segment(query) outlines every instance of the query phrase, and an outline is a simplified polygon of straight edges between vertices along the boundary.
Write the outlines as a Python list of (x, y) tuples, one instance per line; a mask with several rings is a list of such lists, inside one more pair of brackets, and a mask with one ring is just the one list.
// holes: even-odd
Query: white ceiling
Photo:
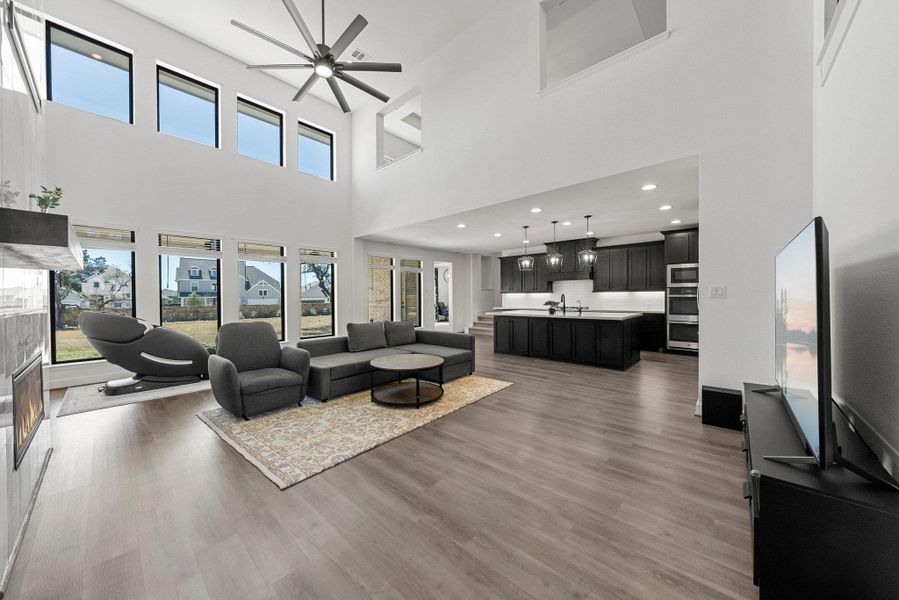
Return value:
[[(326, 0), (326, 42), (333, 43), (357, 14), (361, 14), (370, 22), (344, 56), (357, 47), (371, 55), (371, 60), (383, 62), (402, 62), (405, 71), (412, 68), (464, 30), (498, 4), (498, 0), (394, 0), (373, 2), (361, 0)], [(245, 63), (296, 62), (296, 57), (232, 26), (230, 20), (235, 19), (306, 52), (307, 47), (280, 0), (113, 0)], [(321, 36), (321, 0), (294, 0), (317, 42)], [(358, 78), (391, 96), (407, 91), (391, 89), (391, 78), (396, 79), (399, 75), (364, 72)], [(351, 107), (376, 100), (348, 85), (341, 84)], [(297, 87), (308, 77), (308, 72), (269, 71), (272, 75)], [(332, 93), (324, 81), (319, 81), (310, 93), (336, 105)]]
[[(523, 249), (523, 225), (530, 225), (528, 236), (535, 250), (543, 242), (552, 240), (552, 219), (560, 222), (557, 228), (559, 240), (583, 238), (586, 232), (584, 215), (591, 214), (590, 228), (599, 239), (656, 233), (698, 223), (698, 157), (689, 157), (562, 188), (373, 235), (365, 238), (405, 245), (487, 254)], [(650, 191), (640, 190), (647, 183), (657, 184), (657, 189)], [(661, 205), (671, 205), (672, 209), (665, 211), (658, 210)], [(531, 212), (534, 207), (543, 209), (538, 215)], [(563, 221), (572, 221), (572, 226), (561, 226)], [(681, 219), (681, 224), (670, 224), (673, 219)], [(458, 227), (459, 222), (467, 225), (464, 229)], [(494, 237), (494, 233), (501, 233), (502, 237)]]

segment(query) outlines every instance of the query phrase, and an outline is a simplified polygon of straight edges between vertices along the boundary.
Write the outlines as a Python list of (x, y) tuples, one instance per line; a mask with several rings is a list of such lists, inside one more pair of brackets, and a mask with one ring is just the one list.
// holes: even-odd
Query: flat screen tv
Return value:
[(832, 409), (831, 376), (828, 234), (822, 218), (818, 216), (800, 232), (776, 257), (776, 328), (775, 339), (776, 383), (783, 396), (793, 423), (808, 449), (822, 469), (826, 469), (833, 464), (835, 446)]

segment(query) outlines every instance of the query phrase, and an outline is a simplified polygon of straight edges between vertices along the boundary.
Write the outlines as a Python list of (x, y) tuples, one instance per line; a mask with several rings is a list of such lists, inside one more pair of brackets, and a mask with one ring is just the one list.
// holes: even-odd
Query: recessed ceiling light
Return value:
[(652, 183), (649, 183), (641, 187), (642, 192), (643, 191), (651, 191), (657, 189), (657, 185)]
[(530, 242), (530, 241), (526, 239), (527, 240), (523, 240), (522, 244), (529, 244)]
[(673, 207), (670, 205), (663, 205), (659, 207), (659, 210), (664, 211), (670, 210)]
[(676, 220), (673, 220), (669, 223), (676, 225), (676, 224), (680, 224), (683, 222), (679, 219), (674, 219)]
[(561, 224), (564, 226), (570, 226), (572, 224), (571, 221), (566, 221)]
[(462, 223), (460, 223), (456, 226), (461, 229), (466, 227), (466, 224)]
[(98, 61), (103, 59), (102, 55), (101, 55), (97, 53), (91, 53), (90, 55), (93, 59), (98, 60)]
[(494, 237), (501, 237), (502, 235), (503, 234), (498, 232), (493, 234)]
[(538, 207), (534, 207), (536, 208), (532, 208), (530, 212), (535, 214), (538, 213), (542, 212), (542, 209)]
[(586, 234), (587, 235), (589, 236), (594, 235), (594, 232), (592, 231), (587, 231)]

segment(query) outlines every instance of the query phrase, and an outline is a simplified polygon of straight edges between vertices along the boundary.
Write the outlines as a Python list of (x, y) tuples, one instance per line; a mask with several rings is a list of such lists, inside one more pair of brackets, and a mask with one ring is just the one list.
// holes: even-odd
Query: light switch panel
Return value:
[(721, 299), (726, 298), (727, 294), (727, 286), (723, 285), (710, 285), (709, 290), (709, 297), (712, 298)]

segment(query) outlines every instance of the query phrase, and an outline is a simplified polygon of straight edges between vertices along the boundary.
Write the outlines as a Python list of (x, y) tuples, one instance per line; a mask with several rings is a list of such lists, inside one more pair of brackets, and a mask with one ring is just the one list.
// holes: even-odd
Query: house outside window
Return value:
[(286, 335), (284, 317), (284, 303), (285, 297), (282, 292), (284, 285), (285, 248), (281, 245), (251, 242), (238, 242), (238, 292), (240, 300), (240, 321), (267, 322), (274, 327), (280, 339), (285, 341)]
[(335, 283), (336, 253), (328, 250), (305, 248), (300, 250), (301, 315), (300, 320), (300, 339), (331, 336), (335, 335)]
[[(217, 278), (211, 277), (211, 271), (219, 271), (221, 240), (172, 234), (159, 234), (159, 261), (160, 321), (162, 325), (189, 335), (206, 346), (214, 346), (220, 322), (220, 291)], [(200, 276), (194, 276), (196, 268)]]

